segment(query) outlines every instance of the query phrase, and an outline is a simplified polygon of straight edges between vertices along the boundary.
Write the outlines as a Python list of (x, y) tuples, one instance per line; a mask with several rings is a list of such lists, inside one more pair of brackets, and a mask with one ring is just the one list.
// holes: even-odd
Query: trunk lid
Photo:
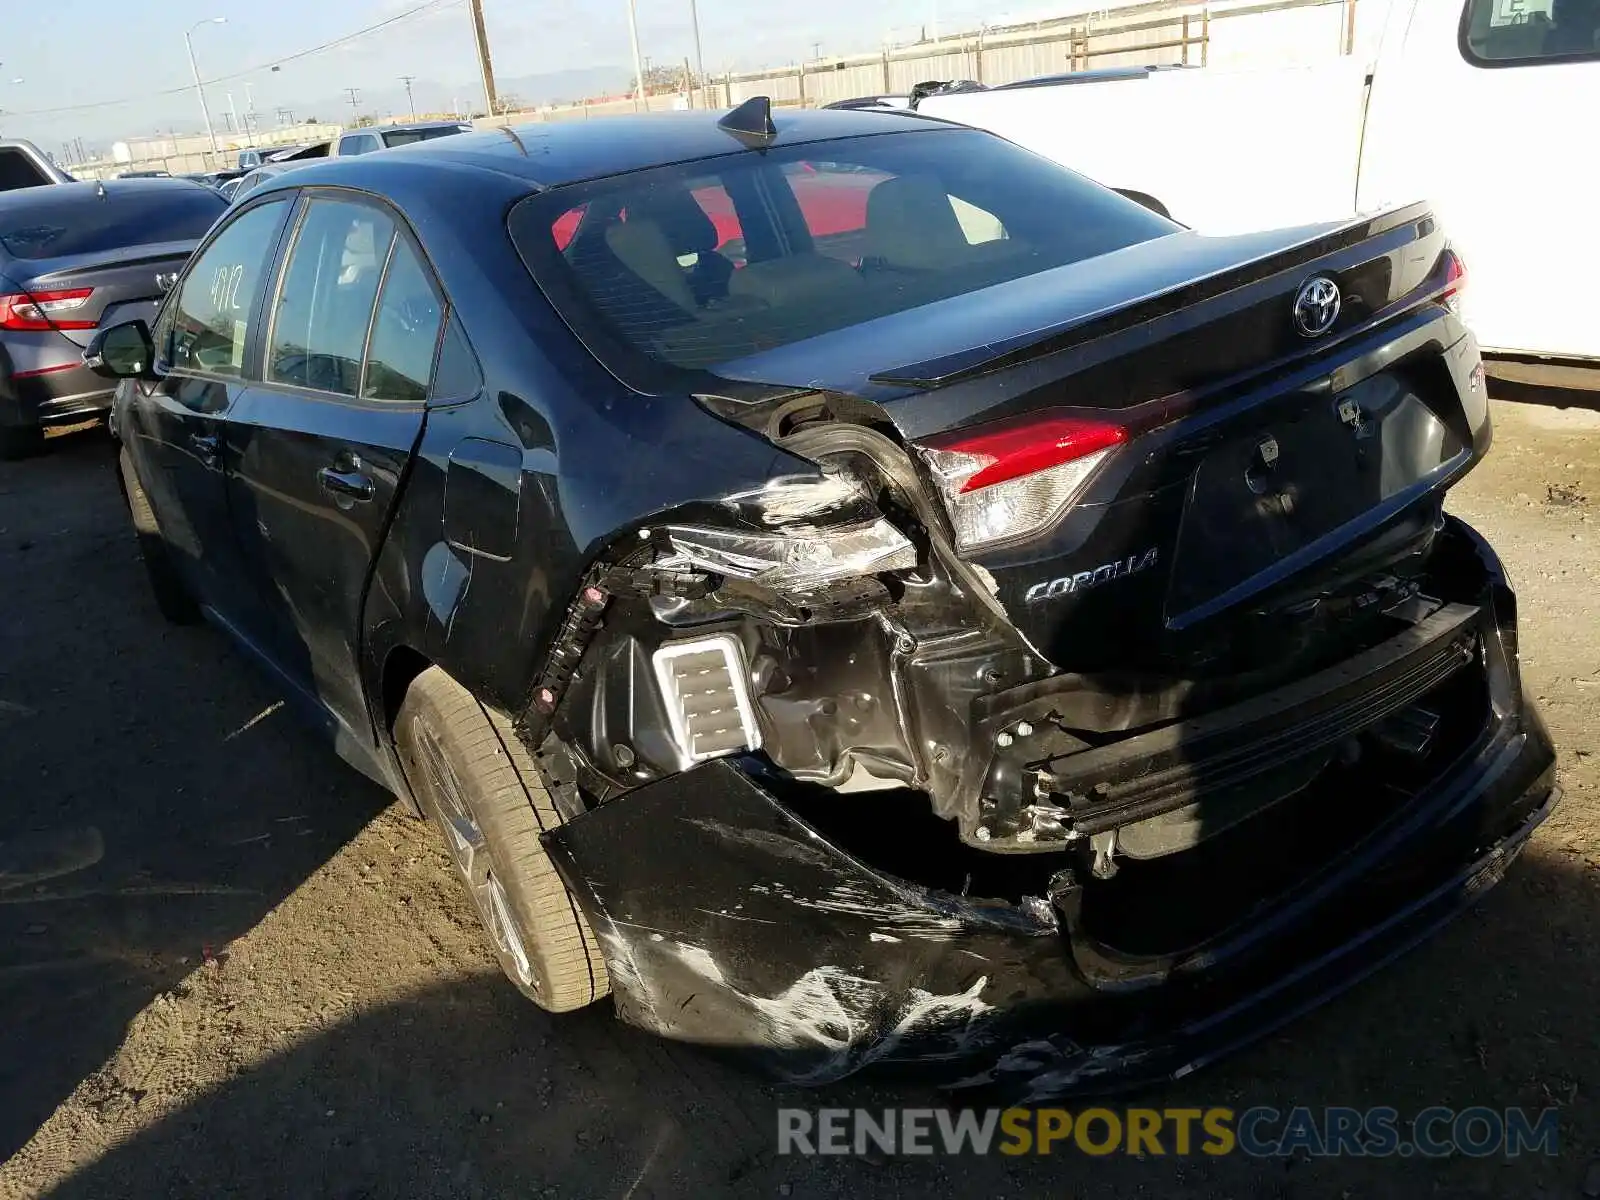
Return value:
[[(70, 312), (73, 323), (101, 322), (109, 314), (143, 315), (153, 311), (189, 258), (199, 240), (193, 239), (147, 245), (61, 258), (11, 263), (12, 272), (24, 265), (29, 272), (23, 279), (4, 278), (6, 289), (34, 294), (92, 289), (84, 304)], [(96, 330), (92, 328), (58, 328), (58, 332), (79, 346), (86, 346)]]
[[(1446, 353), (1466, 332), (1438, 299), (1445, 284), (1445, 241), (1424, 206), (1340, 224), (1230, 238), (1209, 238), (1187, 231), (993, 289), (985, 304), (946, 302), (871, 323), (802, 344), (754, 356), (718, 374), (845, 393), (874, 402), (930, 463), (930, 480), (956, 502), (949, 480), (940, 485), (941, 452), (980, 442), (993, 431), (1113, 426), (1120, 442), (1103, 454), (1050, 531), (957, 548), (961, 556), (987, 570), (1010, 619), (1034, 647), (1063, 669), (1195, 668), (1198, 662), (1279, 655), (1296, 628), (1325, 615), (1322, 601), (1412, 555), (1431, 536), (1443, 489), (1470, 466), (1487, 423), (1462, 408), (1467, 374), (1477, 362)], [(884, 363), (884, 347), (930, 351), (925, 357)], [(1319, 279), (1336, 288), (1341, 302), (1331, 314), (1326, 287), (1304, 294)]]

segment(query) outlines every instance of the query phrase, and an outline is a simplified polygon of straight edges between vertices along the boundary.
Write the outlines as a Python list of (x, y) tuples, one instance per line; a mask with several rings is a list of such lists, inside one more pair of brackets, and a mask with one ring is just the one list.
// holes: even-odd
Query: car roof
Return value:
[[(611, 117), (585, 122), (550, 122), (479, 131), (392, 148), (383, 154), (319, 160), (295, 173), (307, 185), (345, 182), (362, 187), (364, 173), (380, 171), (403, 160), (416, 166), (429, 159), (444, 166), (475, 167), (520, 179), (537, 188), (548, 188), (647, 168), (744, 152), (752, 153), (736, 135), (718, 126), (721, 112), (695, 111)], [(882, 133), (950, 127), (936, 119), (890, 110), (773, 110), (776, 135), (768, 145), (781, 146)]]
[(91, 204), (102, 198), (112, 198), (199, 190), (209, 192), (209, 188), (195, 180), (168, 176), (164, 177), (123, 178), (100, 181), (81, 181), (47, 186), (0, 191), (0, 214), (23, 210), (41, 211), (60, 206), (71, 208)]
[(438, 128), (460, 128), (471, 125), (467, 120), (419, 120), (408, 122), (401, 122), (355, 128), (344, 130), (340, 136), (366, 132), (379, 133)]

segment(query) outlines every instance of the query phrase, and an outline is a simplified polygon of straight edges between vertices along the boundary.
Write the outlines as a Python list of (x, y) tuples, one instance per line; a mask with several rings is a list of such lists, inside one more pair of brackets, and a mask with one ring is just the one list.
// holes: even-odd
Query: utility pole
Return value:
[(198, 21), (185, 32), (185, 41), (197, 95), (201, 104), (205, 127), (214, 159), (219, 152), (192, 43), (192, 33), (203, 25), (225, 23), (226, 17), (215, 17)]
[(235, 132), (239, 131), (240, 127), (238, 115), (233, 93), (230, 91), (226, 93), (231, 121), (230, 128)]
[(417, 116), (413, 97), (412, 85), (416, 77), (411, 75), (404, 75), (399, 77), (404, 84), (407, 95), (410, 115), (414, 120)]
[(482, 0), (468, 0), (473, 23), (475, 43), (479, 61), (481, 80), (489, 116), (496, 116), (499, 110), (492, 64), (482, 9)]
[[(695, 51), (695, 68), (696, 78), (701, 89), (705, 89), (707, 85), (703, 62), (703, 55), (700, 30), (697, 11), (697, 0), (689, 0), (691, 21)], [(706, 92), (701, 92), (702, 107), (710, 107)]]
[(352, 87), (344, 89), (352, 110), (352, 117), (353, 123), (359, 120), (359, 89)]
[(637, 25), (635, 0), (628, 0), (628, 14), (632, 56), (636, 79), (635, 108), (647, 107), (645, 89), (644, 70), (641, 60)]

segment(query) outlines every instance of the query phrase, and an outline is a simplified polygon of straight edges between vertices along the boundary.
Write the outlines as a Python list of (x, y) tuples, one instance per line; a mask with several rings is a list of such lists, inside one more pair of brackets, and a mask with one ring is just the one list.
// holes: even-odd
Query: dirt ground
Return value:
[(1174, 1158), (794, 1159), (775, 1155), (777, 1106), (928, 1104), (938, 1099), (876, 1080), (809, 1094), (767, 1084), (698, 1051), (662, 1044), (619, 1025), (605, 1008), (555, 1019), (532, 1008), (502, 981), (427, 825), (410, 820), (293, 723), (266, 684), (212, 630), (165, 627), (148, 597), (102, 434), (63, 436), (45, 458), (0, 466), (0, 1158), (0, 1195), (83, 1197), (534, 1197), (1084, 1195), (1187, 1197), (1573, 1196), (1600, 1194), (1600, 855), (1596, 731), (1600, 726), (1600, 414), (1499, 403), (1496, 452), (1453, 496), (1453, 506), (1498, 544), (1520, 589), (1525, 673), (1559, 744), (1565, 801), (1500, 888), (1437, 938), (1322, 1010), (1235, 1058), (1138, 1099), (1157, 1106), (1257, 1105), (1560, 1106), (1560, 1157), (1279, 1161)]

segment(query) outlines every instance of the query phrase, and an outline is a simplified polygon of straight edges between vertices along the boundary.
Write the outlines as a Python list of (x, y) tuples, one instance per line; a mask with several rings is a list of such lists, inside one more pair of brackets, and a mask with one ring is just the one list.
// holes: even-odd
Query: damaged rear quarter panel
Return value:
[(1040, 925), (1010, 908), (990, 908), (886, 878), (834, 847), (779, 805), (730, 760), (717, 760), (604, 805), (543, 836), (546, 847), (604, 944), (620, 1016), (644, 1029), (679, 1040), (751, 1051), (782, 1076), (811, 1083), (836, 1079), (871, 1062), (939, 1062), (965, 1058), (997, 1044), (1003, 1028), (1032, 997), (1051, 996), (1057, 1005), (1078, 992), (1053, 926)]
[[(809, 466), (680, 398), (627, 395), (593, 363), (550, 356), (521, 332), (509, 361), (484, 360), (485, 388), (473, 399), (432, 409), (393, 523), (378, 559), (365, 617), (365, 671), (378, 725), (385, 659), (402, 644), (440, 666), (481, 699), (513, 715), (524, 710), (551, 638), (582, 583), (583, 574), (610, 537), (626, 533), (666, 509), (722, 496), (724, 489), (759, 486), (772, 475)], [(475, 470), (466, 488), (462, 447), (495, 455), (496, 471)]]

